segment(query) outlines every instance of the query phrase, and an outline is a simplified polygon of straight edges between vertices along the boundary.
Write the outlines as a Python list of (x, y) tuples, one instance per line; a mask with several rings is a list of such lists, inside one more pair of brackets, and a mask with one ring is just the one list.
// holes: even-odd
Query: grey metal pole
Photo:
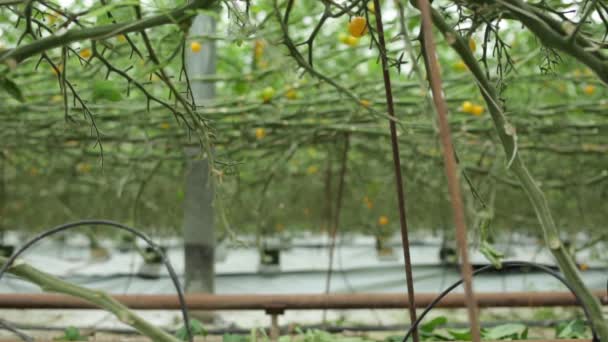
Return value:
[[(190, 148), (185, 151), (188, 158), (185, 187), (183, 235), (185, 247), (185, 291), (191, 293), (214, 293), (214, 263), (215, 241), (213, 204), (214, 194), (213, 182), (209, 163), (207, 158), (201, 155), (200, 149)], [(193, 99), (197, 106), (204, 106), (210, 103), (215, 98), (215, 83), (201, 80), (201, 77), (216, 74), (216, 49), (214, 40), (201, 37), (201, 36), (214, 34), (216, 25), (214, 17), (202, 14), (195, 17), (190, 29), (185, 58), (186, 68), (191, 86)], [(192, 41), (200, 44), (200, 51), (191, 48)]]

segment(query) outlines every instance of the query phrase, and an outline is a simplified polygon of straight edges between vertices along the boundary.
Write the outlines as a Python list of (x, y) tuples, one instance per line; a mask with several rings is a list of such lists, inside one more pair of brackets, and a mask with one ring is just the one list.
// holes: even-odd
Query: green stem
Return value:
[[(18, 259), (7, 271), (25, 280), (35, 284), (45, 291), (66, 294), (72, 296), (77, 297), (94, 304), (112, 313), (122, 322), (134, 328), (144, 335), (150, 338), (154, 341), (169, 342), (178, 342), (179, 340), (156, 326), (147, 322), (129, 309), (106, 293), (101, 291), (88, 289), (77, 285), (72, 284), (47, 273), (41, 271), (27, 264)], [(7, 259), (0, 256), (0, 265), (6, 264)]]
[(570, 55), (593, 70), (603, 82), (608, 83), (608, 63), (605, 58), (598, 53), (591, 52), (593, 45), (587, 40), (579, 35), (572, 35), (576, 32), (568, 32), (562, 23), (541, 12), (540, 10), (527, 4), (520, 0), (492, 0), (491, 2), (499, 5), (509, 11), (513, 18), (517, 20), (523, 24), (539, 38), (545, 46), (559, 50)]
[(524, 162), (517, 151), (517, 137), (514, 129), (507, 121), (504, 115), (500, 100), (496, 90), (485, 76), (475, 57), (470, 50), (466, 41), (445, 22), (441, 14), (434, 9), (432, 13), (434, 24), (442, 33), (449, 44), (460, 56), (475, 78), (487, 105), (504, 150), (509, 160), (510, 169), (519, 180), (534, 209), (544, 235), (545, 241), (556, 260), (562, 272), (570, 285), (580, 297), (583, 305), (587, 308), (591, 322), (601, 341), (608, 341), (608, 325), (603, 316), (601, 304), (598, 300), (585, 285), (571, 256), (567, 251), (560, 239), (559, 234), (546, 199), (538, 185), (529, 172)]
[(65, 46), (71, 43), (80, 41), (105, 39), (116, 35), (141, 31), (150, 28), (167, 24), (182, 22), (196, 15), (196, 10), (210, 7), (216, 0), (197, 0), (168, 12), (147, 18), (143, 18), (132, 22), (117, 23), (82, 29), (72, 29), (62, 34), (54, 35), (37, 40), (35, 42), (12, 49), (6, 50), (0, 54), (0, 63), (13, 60), (19, 63), (28, 58), (54, 48)]

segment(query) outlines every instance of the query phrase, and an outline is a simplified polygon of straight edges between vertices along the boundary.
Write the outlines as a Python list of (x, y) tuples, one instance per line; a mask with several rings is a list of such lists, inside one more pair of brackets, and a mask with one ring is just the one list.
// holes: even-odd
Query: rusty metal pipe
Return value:
[(447, 118), (448, 112), (447, 103), (445, 99), (442, 84), (440, 67), (437, 56), (432, 29), (433, 25), (431, 17), (431, 6), (429, 0), (417, 0), (418, 5), (421, 15), (422, 53), (425, 60), (425, 64), (431, 88), (438, 119), (440, 138), (443, 149), (444, 170), (446, 174), (454, 224), (456, 232), (456, 242), (460, 255), (461, 271), (469, 318), (469, 323), (471, 327), (471, 342), (479, 342), (481, 339), (479, 319), (477, 312), (478, 308), (473, 287), (473, 270), (469, 260), (468, 251), (467, 230), (464, 206), (460, 185), (458, 165), (456, 161), (449, 123)]
[[(358, 309), (399, 309), (408, 308), (408, 300), (407, 295), (397, 294), (342, 294), (320, 295), (301, 294), (281, 295), (223, 295), (191, 294), (186, 296), (186, 302), (190, 310), (264, 310), (268, 312), (288, 310)], [(561, 306), (578, 306), (575, 297), (569, 292), (512, 292), (510, 293), (479, 293), (477, 298), (479, 307), (538, 307)], [(82, 300), (64, 295), (46, 294), (0, 294), (0, 309), (96, 309), (93, 305)], [(176, 310), (180, 308), (178, 298), (173, 295), (117, 295), (113, 297), (132, 309), (145, 310)], [(465, 295), (460, 293), (447, 295), (436, 307), (440, 308), (462, 308), (466, 306)], [(416, 295), (414, 304), (418, 308), (426, 307), (438, 295), (433, 293), (421, 293)], [(603, 305), (608, 305), (608, 296), (605, 291), (595, 291), (594, 293)]]

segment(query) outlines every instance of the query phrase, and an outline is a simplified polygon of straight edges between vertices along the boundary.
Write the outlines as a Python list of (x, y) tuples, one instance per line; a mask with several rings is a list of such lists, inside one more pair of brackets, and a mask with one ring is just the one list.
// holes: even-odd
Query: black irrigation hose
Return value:
[(90, 225), (102, 225), (120, 229), (128, 232), (140, 238), (153, 248), (155, 252), (160, 255), (171, 278), (177, 292), (181, 307), (181, 311), (189, 342), (193, 342), (193, 335), (191, 330), (188, 312), (180, 282), (173, 267), (161, 248), (146, 235), (135, 229), (114, 221), (90, 219), (92, 220), (82, 220), (57, 226), (41, 233), (34, 237), (13, 253), (13, 254), (0, 269), (0, 279), (19, 256), (26, 250), (39, 241), (51, 235), (76, 227)]
[[(581, 305), (589, 323), (591, 320), (587, 307), (585, 307), (576, 291), (572, 288), (564, 277), (560, 273), (540, 264), (524, 261), (508, 261), (502, 263), (502, 267), (499, 269), (492, 265), (488, 265), (478, 269), (473, 272), (473, 276), (489, 271), (496, 271), (501, 272), (509, 268), (513, 268), (525, 266), (537, 269), (551, 275), (567, 287), (573, 294)], [(426, 307), (422, 313), (409, 329), (402, 342), (407, 342), (413, 332), (424, 318), (443, 298), (457, 287), (463, 283), (463, 279), (460, 279), (443, 291)], [(594, 342), (600, 342), (600, 341), (592, 324), (589, 325), (592, 332)]]

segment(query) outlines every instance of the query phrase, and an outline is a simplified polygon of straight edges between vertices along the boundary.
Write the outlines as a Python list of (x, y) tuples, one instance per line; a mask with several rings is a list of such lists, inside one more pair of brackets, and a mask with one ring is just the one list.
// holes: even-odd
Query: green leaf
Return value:
[(233, 89), (236, 94), (241, 95), (242, 95), (248, 92), (249, 91), (249, 87), (248, 82), (242, 81), (237, 81), (239, 82), (235, 82)]
[(577, 319), (559, 324), (556, 328), (556, 338), (563, 339), (573, 339), (586, 337), (587, 327), (584, 321), (580, 319)]
[[(190, 327), (191, 331), (194, 336), (207, 336), (208, 333), (201, 322), (195, 319), (191, 319), (190, 322)], [(188, 336), (187, 331), (185, 325), (183, 325), (175, 332), (175, 336), (179, 339), (184, 341), (188, 340)]]
[(439, 316), (426, 323), (419, 326), (420, 335), (423, 340), (445, 340), (449, 338), (441, 334), (435, 331), (438, 327), (447, 324), (447, 318), (443, 316)]
[(93, 94), (92, 96), (94, 101), (101, 100), (118, 101), (122, 99), (121, 90), (117, 87), (113, 81), (107, 80), (99, 80), (94, 82), (93, 87)]
[(69, 327), (65, 329), (65, 339), (71, 341), (76, 341), (80, 339), (81, 337), (79, 330), (75, 327)]
[(423, 332), (427, 333), (431, 333), (438, 327), (447, 323), (447, 318), (444, 316), (438, 316), (432, 320), (420, 326), (420, 330)]
[(470, 329), (466, 328), (462, 329), (447, 329), (447, 331), (453, 339), (454, 340), (456, 340), (467, 341), (472, 339)]
[(87, 339), (88, 338), (82, 336), (78, 328), (72, 326), (65, 328), (63, 336), (58, 337), (53, 340), (62, 341), (86, 341)]
[(224, 334), (222, 338), (222, 341), (225, 342), (246, 342), (248, 341), (248, 337), (247, 335), (229, 334)]
[(435, 341), (451, 341), (455, 340), (452, 335), (445, 331), (441, 330), (436, 330), (430, 335), (424, 335), (423, 333), (423, 338), (424, 340)]
[(17, 100), (21, 102), (24, 102), (24, 98), (22, 93), (20, 89), (15, 82), (5, 77), (0, 77), (0, 87), (1, 87), (10, 95)]
[(482, 334), (484, 339), (493, 340), (501, 340), (505, 339), (514, 340), (525, 339), (527, 336), (528, 329), (525, 325), (521, 324), (504, 324), (485, 330)]

